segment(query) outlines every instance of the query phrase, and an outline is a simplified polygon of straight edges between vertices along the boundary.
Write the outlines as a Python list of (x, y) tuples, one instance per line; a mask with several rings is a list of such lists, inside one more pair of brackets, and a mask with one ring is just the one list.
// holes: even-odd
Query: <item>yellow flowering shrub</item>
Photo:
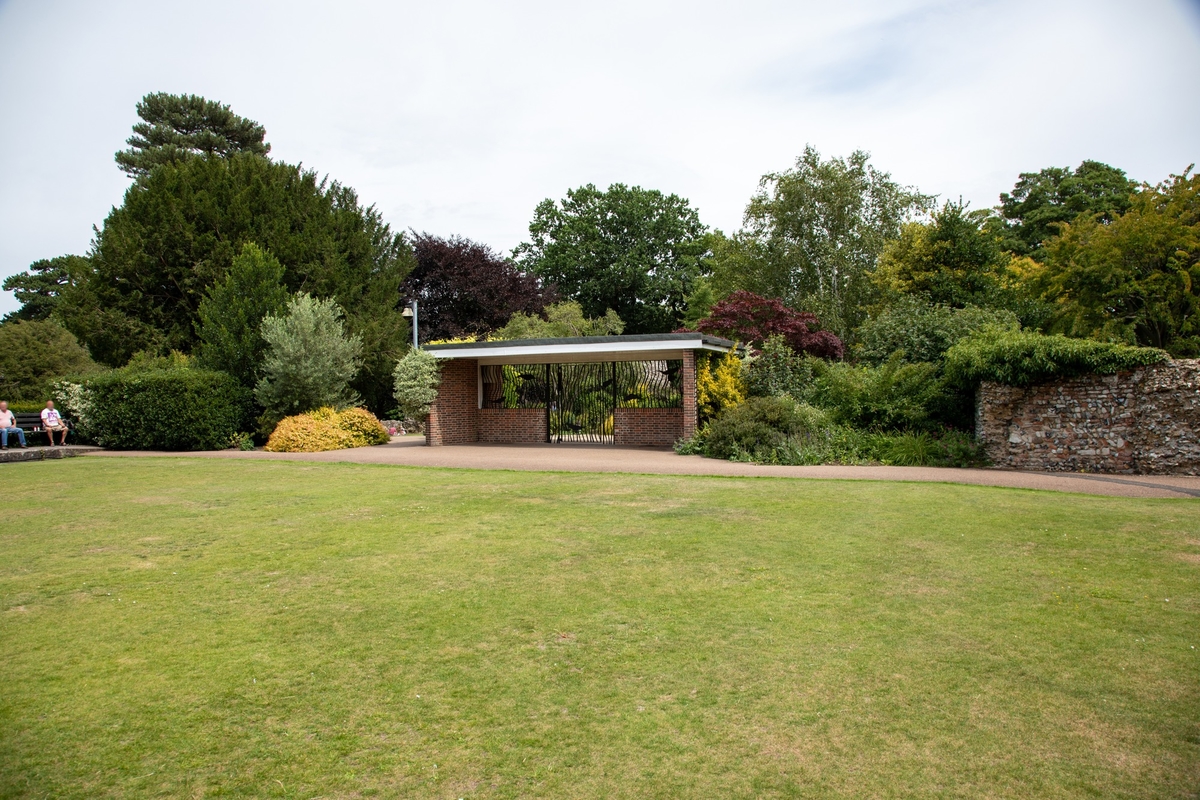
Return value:
[(703, 420), (712, 419), (724, 410), (735, 407), (745, 402), (746, 396), (746, 388), (742, 374), (743, 370), (742, 361), (732, 351), (717, 359), (703, 359), (697, 365), (697, 401), (699, 417)]
[(272, 433), (264, 449), (273, 452), (317, 452), (387, 443), (390, 438), (386, 430), (375, 416), (365, 409), (351, 408), (340, 412), (331, 407), (324, 407), (305, 414), (288, 417), (281, 421)]
[(475, 335), (469, 335), (469, 336), (431, 340), (425, 343), (427, 346), (432, 345), (477, 343), (481, 339)]
[(355, 443), (351, 446), (366, 446), (384, 444), (390, 441), (390, 435), (378, 419), (370, 412), (362, 408), (350, 408), (338, 413), (336, 425), (342, 430), (351, 434)]
[(317, 420), (331, 424), (336, 426), (339, 414), (336, 408), (329, 406), (325, 406), (309, 412), (305, 415)]
[(272, 452), (318, 452), (352, 447), (353, 435), (340, 429), (327, 419), (322, 419), (312, 414), (302, 414), (284, 418), (275, 428), (263, 449)]

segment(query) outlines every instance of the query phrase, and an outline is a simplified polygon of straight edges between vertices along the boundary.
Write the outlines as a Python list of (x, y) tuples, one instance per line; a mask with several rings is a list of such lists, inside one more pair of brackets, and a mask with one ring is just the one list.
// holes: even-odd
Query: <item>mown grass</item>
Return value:
[(0, 797), (1196, 797), (1200, 771), (1200, 502), (1090, 497), (952, 485), (464, 471), (246, 461), (84, 458), (4, 466), (5, 509), (0, 535)]

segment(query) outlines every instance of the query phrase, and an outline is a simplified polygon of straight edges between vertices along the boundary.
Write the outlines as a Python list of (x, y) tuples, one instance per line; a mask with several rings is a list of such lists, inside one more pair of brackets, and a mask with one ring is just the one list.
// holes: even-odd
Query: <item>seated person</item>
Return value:
[(46, 407), (41, 412), (41, 416), (43, 427), (49, 438), (50, 442), (50, 446), (54, 446), (54, 433), (59, 431), (60, 435), (59, 446), (65, 445), (65, 440), (67, 435), (68, 429), (55, 408), (53, 401), (47, 401)]
[(14, 414), (8, 409), (7, 401), (0, 401), (0, 449), (8, 450), (8, 440), (10, 433), (16, 433), (21, 447), (25, 449), (26, 443), (23, 429), (16, 426)]

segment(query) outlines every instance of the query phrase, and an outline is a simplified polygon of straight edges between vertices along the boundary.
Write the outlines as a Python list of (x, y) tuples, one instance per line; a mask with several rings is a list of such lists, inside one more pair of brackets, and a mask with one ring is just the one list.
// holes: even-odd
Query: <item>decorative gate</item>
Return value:
[(507, 365), (483, 368), (484, 407), (505, 408), (546, 408), (549, 441), (557, 443), (589, 442), (594, 443), (613, 443), (614, 408), (673, 408), (682, 406), (681, 379), (682, 360), (669, 361), (607, 362), (558, 364)]
[(616, 405), (617, 382), (615, 364), (599, 362), (580, 364), (549, 364), (550, 381), (549, 428), (551, 442), (588, 442), (613, 443), (613, 410)]

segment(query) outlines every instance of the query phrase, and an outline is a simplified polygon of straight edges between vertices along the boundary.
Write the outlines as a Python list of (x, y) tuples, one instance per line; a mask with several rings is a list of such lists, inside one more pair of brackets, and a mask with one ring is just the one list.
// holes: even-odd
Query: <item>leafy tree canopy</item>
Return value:
[(832, 332), (821, 330), (817, 316), (808, 312), (799, 312), (787, 307), (778, 300), (739, 290), (713, 305), (709, 316), (699, 321), (698, 330), (749, 344), (761, 346), (771, 337), (781, 335), (796, 352), (827, 358), (841, 358), (844, 350), (842, 341)]
[(128, 139), (129, 149), (117, 153), (115, 159), (122, 171), (135, 178), (147, 175), (156, 165), (176, 162), (198, 155), (227, 157), (236, 153), (264, 156), (270, 151), (270, 145), (264, 141), (265, 129), (255, 121), (244, 118), (232, 112), (229, 106), (194, 95), (176, 95), (165, 93), (153, 93), (145, 96), (137, 105), (137, 112), (142, 121), (133, 126), (133, 135)]
[(151, 351), (143, 351), (136, 353), (122, 369), (125, 373), (130, 374), (167, 370), (190, 369), (196, 369), (196, 360), (193, 356), (174, 350), (164, 355)]
[(573, 300), (546, 306), (542, 316), (516, 312), (506, 325), (489, 337), (494, 340), (508, 340), (538, 338), (559, 338), (593, 336), (618, 335), (624, 331), (624, 323), (612, 309), (608, 309), (602, 317), (586, 318), (582, 306)]
[(14, 320), (0, 325), (0, 398), (7, 401), (52, 399), (50, 387), (55, 380), (70, 375), (81, 375), (97, 371), (98, 367), (70, 333), (53, 320)]
[(830, 330), (845, 339), (865, 315), (873, 290), (869, 275), (888, 240), (896, 238), (907, 216), (930, 206), (933, 199), (894, 182), (888, 173), (874, 169), (866, 152), (856, 151), (848, 158), (823, 158), (809, 145), (791, 170), (764, 175), (746, 210), (744, 228), (733, 237), (713, 245), (714, 283), (720, 295), (741, 289), (782, 300), (786, 305), (816, 313)]
[(13, 292), (18, 302), (22, 304), (19, 310), (8, 315), (7, 319), (42, 320), (49, 318), (55, 309), (61, 294), (73, 281), (73, 277), (88, 272), (90, 266), (86, 257), (71, 255), (35, 261), (27, 271), (12, 275), (5, 279), (2, 289)]
[(89, 271), (62, 292), (57, 313), (100, 362), (117, 367), (139, 350), (191, 352), (198, 342), (200, 304), (210, 286), (225, 279), (234, 258), (248, 241), (271, 253), (284, 268), (283, 284), (289, 293), (304, 292), (331, 299), (348, 310), (347, 327), (364, 340), (365, 364), (354, 385), (373, 409), (391, 407), (391, 373), (396, 359), (405, 351), (409, 328), (401, 314), (399, 286), (411, 267), (411, 252), (402, 234), (393, 233), (374, 207), (362, 207), (353, 189), (317, 178), (316, 173), (256, 156), (236, 154), (226, 159), (195, 158), (162, 165), (129, 187), (122, 205), (111, 212), (93, 243)]
[(524, 268), (556, 286), (563, 297), (578, 302), (587, 316), (598, 317), (613, 309), (626, 324), (628, 333), (666, 332), (676, 328), (696, 278), (703, 274), (706, 249), (705, 227), (688, 201), (673, 194), (616, 184), (603, 191), (590, 184), (568, 192), (561, 203), (548, 199), (538, 205), (530, 226), (530, 241), (514, 248), (514, 255)]
[(899, 237), (886, 245), (872, 277), (877, 285), (891, 293), (923, 297), (927, 302), (955, 307), (985, 304), (991, 301), (999, 287), (1002, 271), (1009, 258), (1000, 248), (997, 239), (981, 230), (982, 215), (969, 213), (962, 204), (947, 203), (933, 215), (930, 223), (909, 222), (903, 226)]
[(946, 351), (957, 342), (986, 327), (993, 326), (1007, 330), (1018, 330), (1020, 325), (1017, 315), (1008, 310), (975, 307), (955, 308), (931, 304), (920, 298), (906, 296), (897, 299), (863, 324), (858, 331), (858, 343), (854, 352), (859, 359), (876, 364), (895, 358), (912, 363), (941, 361)]
[(288, 295), (283, 283), (284, 268), (275, 257), (248, 241), (234, 259), (225, 278), (209, 286), (199, 305), (199, 338), (197, 353), (201, 365), (233, 375), (244, 387), (252, 388), (258, 380), (258, 370), (267, 345), (260, 332), (261, 322), (268, 316), (278, 316), (287, 305)]
[(536, 276), (521, 271), (514, 262), (500, 257), (486, 246), (461, 237), (441, 238), (425, 233), (414, 237), (413, 248), (416, 265), (401, 287), (401, 296), (419, 299), (420, 333), (423, 340), (428, 341), (485, 335), (505, 325), (514, 313), (538, 314), (555, 296), (553, 289), (544, 289)]
[(982, 228), (988, 212), (969, 212), (964, 204), (948, 202), (935, 212), (929, 223), (909, 222), (903, 226), (899, 237), (886, 245), (872, 278), (887, 293), (918, 296), (933, 304), (960, 308), (969, 305), (986, 305), (994, 301), (1010, 256), (1002, 250), (997, 237)]
[(1019, 255), (1029, 255), (1040, 259), (1043, 243), (1058, 234), (1060, 224), (1072, 221), (1082, 214), (1099, 215), (1106, 223), (1129, 210), (1139, 184), (1127, 178), (1122, 170), (1097, 161), (1085, 160), (1077, 169), (1052, 167), (1033, 173), (1021, 173), (1012, 192), (1000, 194), (999, 217), (992, 219), (992, 228), (1002, 236), (1005, 248)]
[(1062, 234), (1045, 244), (1044, 267), (1027, 278), (1057, 310), (1049, 330), (1079, 336), (1166, 349), (1177, 356), (1200, 356), (1200, 178), (1189, 169), (1135, 195), (1128, 212), (1106, 223), (1101, 217), (1082, 216), (1063, 227)]
[(693, 290), (686, 298), (686, 307), (681, 320), (683, 327), (690, 330), (695, 330), (700, 321), (709, 315), (713, 306), (718, 299), (709, 279), (702, 277), (696, 280)]
[(928, 222), (909, 222), (902, 226), (900, 236), (886, 245), (872, 276), (885, 305), (895, 303), (899, 297), (914, 297), (929, 305), (956, 308), (978, 307), (1012, 311), (1025, 327), (1039, 328), (1051, 313), (1049, 307), (1034, 296), (1023, 283), (1024, 274), (1037, 265), (1025, 257), (1018, 258), (1002, 249), (999, 237), (987, 225), (987, 212), (970, 212), (963, 203), (947, 202), (933, 213)]

